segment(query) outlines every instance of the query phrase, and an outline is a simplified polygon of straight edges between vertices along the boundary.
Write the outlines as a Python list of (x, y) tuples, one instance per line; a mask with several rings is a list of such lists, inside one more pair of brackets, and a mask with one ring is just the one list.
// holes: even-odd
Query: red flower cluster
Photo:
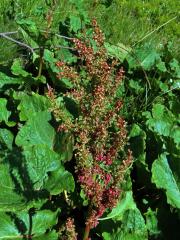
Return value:
[[(109, 59), (108, 55), (104, 46), (104, 37), (96, 21), (97, 20), (93, 20), (93, 38), (97, 48), (93, 48), (90, 42), (77, 39), (72, 39), (81, 61), (81, 69), (83, 73), (78, 75), (76, 71), (61, 61), (56, 64), (59, 70), (58, 78), (65, 77), (72, 81), (74, 85), (73, 89), (66, 94), (70, 97), (75, 100), (78, 105), (80, 114), (78, 118), (76, 118), (71, 126), (71, 130), (74, 134), (76, 141), (75, 149), (76, 165), (76, 173), (80, 184), (89, 201), (89, 207), (88, 216), (86, 222), (87, 229), (93, 228), (98, 225), (98, 220), (104, 213), (107, 209), (111, 209), (116, 205), (121, 193), (121, 185), (124, 176), (127, 170), (132, 163), (131, 151), (125, 160), (119, 160), (119, 152), (123, 150), (127, 141), (126, 124), (125, 120), (120, 115), (120, 111), (123, 105), (122, 100), (116, 98), (116, 92), (122, 81), (124, 76), (124, 70), (118, 66), (117, 60)], [(62, 131), (70, 128), (65, 128), (66, 122), (58, 128)]]
[(62, 235), (61, 238), (63, 240), (77, 240), (77, 234), (75, 230), (74, 219), (69, 217), (66, 221), (65, 226), (61, 229), (60, 230), (60, 234)]
[(102, 162), (106, 165), (111, 165), (112, 163), (112, 159), (110, 154), (107, 154), (106, 156), (101, 153), (96, 156), (96, 161), (101, 162)]
[(72, 82), (76, 82), (78, 76), (76, 72), (75, 73), (74, 69), (68, 66), (63, 62), (62, 61), (58, 61), (56, 64), (56, 65), (59, 69), (60, 70), (57, 76), (57, 78), (61, 79), (62, 78), (67, 78), (71, 80)]

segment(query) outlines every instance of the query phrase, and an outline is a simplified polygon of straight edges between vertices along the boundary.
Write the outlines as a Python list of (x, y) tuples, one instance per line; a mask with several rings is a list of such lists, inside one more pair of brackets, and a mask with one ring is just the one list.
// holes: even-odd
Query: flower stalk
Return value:
[[(96, 21), (95, 19), (92, 23), (93, 29), (92, 43), (87, 40), (73, 39), (72, 41), (78, 54), (81, 70), (75, 69), (62, 61), (57, 62), (56, 65), (59, 69), (58, 78), (68, 78), (73, 83), (73, 88), (68, 91), (65, 96), (74, 100), (79, 109), (79, 115), (76, 119), (63, 122), (63, 114), (61, 110), (56, 107), (54, 95), (49, 93), (53, 103), (55, 116), (61, 120), (59, 131), (70, 131), (75, 136), (75, 151), (76, 165), (75, 170), (78, 181), (83, 191), (89, 202), (89, 209), (85, 224), (86, 225), (83, 240), (89, 240), (90, 230), (98, 225), (98, 220), (107, 210), (111, 210), (117, 203), (120, 198), (122, 190), (121, 187), (125, 175), (132, 163), (132, 155), (130, 150), (126, 153), (124, 149), (127, 142), (127, 138), (126, 123), (120, 113), (123, 106), (122, 100), (116, 97), (116, 93), (122, 82), (124, 77), (124, 70), (119, 66), (119, 62), (115, 59), (109, 59), (108, 55), (104, 46), (104, 37)], [(120, 152), (123, 157), (120, 158)]]

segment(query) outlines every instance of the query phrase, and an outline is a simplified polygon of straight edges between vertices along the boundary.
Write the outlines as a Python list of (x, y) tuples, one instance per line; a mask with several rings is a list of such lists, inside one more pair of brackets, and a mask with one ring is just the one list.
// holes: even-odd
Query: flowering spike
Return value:
[[(58, 131), (70, 131), (74, 134), (76, 141), (75, 149), (76, 167), (77, 178), (80, 185), (89, 201), (89, 207), (88, 216), (86, 220), (86, 227), (84, 240), (88, 239), (90, 229), (96, 227), (98, 223), (98, 219), (102, 216), (107, 209), (112, 209), (117, 203), (120, 197), (121, 191), (121, 184), (127, 169), (131, 166), (132, 160), (132, 155), (130, 151), (126, 160), (119, 159), (119, 152), (124, 151), (124, 147), (127, 141), (126, 122), (120, 115), (123, 104), (122, 100), (116, 98), (116, 93), (124, 77), (124, 69), (118, 67), (118, 60), (110, 60), (104, 45), (104, 37), (95, 19), (92, 21), (93, 31), (93, 38), (96, 48), (94, 48), (90, 42), (78, 39), (73, 39), (73, 43), (79, 57), (81, 70), (79, 74), (77, 70), (61, 61), (57, 61), (56, 65), (59, 70), (58, 78), (67, 77), (72, 83), (74, 87), (64, 94), (75, 101), (79, 109), (79, 116), (72, 121), (61, 121), (59, 125)], [(61, 110), (59, 109), (60, 116), (55, 115), (58, 121), (58, 117), (63, 117)], [(52, 94), (48, 94), (49, 98), (54, 101)], [(53, 112), (56, 113), (56, 105)]]

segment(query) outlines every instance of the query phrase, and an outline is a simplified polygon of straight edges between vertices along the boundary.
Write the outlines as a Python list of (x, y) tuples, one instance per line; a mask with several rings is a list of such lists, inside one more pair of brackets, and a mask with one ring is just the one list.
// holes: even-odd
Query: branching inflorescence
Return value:
[[(80, 62), (79, 69), (75, 69), (60, 61), (56, 64), (59, 70), (58, 78), (67, 78), (71, 80), (74, 86), (71, 90), (66, 93), (66, 97), (74, 99), (79, 108), (79, 116), (70, 123), (62, 122), (59, 128), (60, 131), (70, 131), (74, 134), (76, 141), (75, 149), (76, 167), (76, 172), (79, 184), (81, 185), (82, 189), (89, 201), (89, 208), (86, 222), (86, 226), (84, 240), (88, 239), (90, 229), (96, 227), (98, 223), (98, 219), (102, 216), (107, 209), (111, 209), (116, 205), (121, 193), (121, 185), (126, 171), (132, 163), (131, 151), (124, 155), (124, 159), (120, 159), (119, 153), (124, 152), (124, 148), (127, 142), (126, 122), (120, 115), (120, 111), (123, 105), (123, 101), (116, 97), (116, 93), (123, 80), (124, 74), (124, 70), (118, 67), (119, 63), (116, 59), (110, 59), (104, 46), (104, 37), (96, 21), (97, 20), (93, 20), (93, 41), (86, 40), (73, 39), (74, 46), (77, 51)], [(58, 111), (56, 107), (54, 108), (56, 116)], [(49, 94), (51, 100), (54, 96)]]

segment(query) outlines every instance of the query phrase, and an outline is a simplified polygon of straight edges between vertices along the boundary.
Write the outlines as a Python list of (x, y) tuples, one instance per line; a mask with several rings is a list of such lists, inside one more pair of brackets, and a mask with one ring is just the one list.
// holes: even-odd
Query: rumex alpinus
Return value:
[[(93, 40), (83, 39), (72, 39), (73, 43), (78, 55), (80, 63), (80, 70), (74, 68), (62, 61), (57, 62), (56, 65), (59, 69), (58, 78), (68, 78), (73, 84), (73, 88), (63, 95), (74, 100), (78, 106), (79, 110), (79, 116), (74, 119), (70, 119), (64, 118), (64, 113), (56, 105), (56, 97), (53, 89), (49, 89), (48, 96), (51, 100), (52, 104), (52, 111), (59, 124), (58, 131), (71, 132), (75, 138), (75, 145), (74, 150), (76, 161), (76, 165), (75, 169), (78, 181), (89, 202), (87, 217), (85, 222), (86, 226), (83, 240), (89, 239), (89, 234), (90, 230), (98, 225), (98, 220), (104, 213), (107, 209), (111, 209), (116, 206), (122, 192), (121, 187), (126, 171), (132, 163), (132, 158), (131, 151), (128, 149), (126, 155), (124, 148), (127, 142), (126, 122), (120, 114), (123, 104), (122, 100), (116, 97), (116, 93), (123, 80), (124, 74), (124, 70), (119, 66), (119, 62), (115, 59), (110, 59), (104, 46), (104, 37), (96, 21), (92, 20), (93, 34)], [(73, 229), (73, 234), (67, 239), (76, 239), (77, 237)], [(124, 159), (120, 159), (119, 155), (120, 151), (124, 153)]]

